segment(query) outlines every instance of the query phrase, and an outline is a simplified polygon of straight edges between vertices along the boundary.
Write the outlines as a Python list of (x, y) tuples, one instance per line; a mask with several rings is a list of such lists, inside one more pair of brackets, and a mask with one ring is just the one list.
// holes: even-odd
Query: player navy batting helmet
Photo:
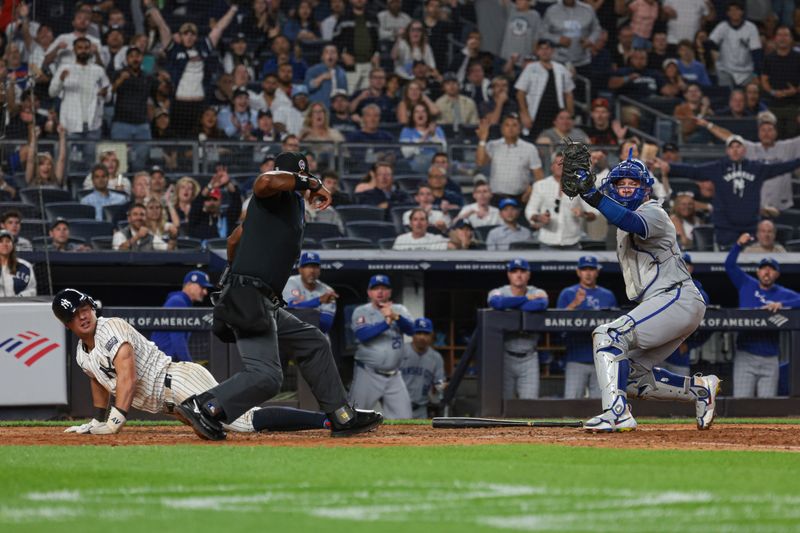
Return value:
[(96, 303), (89, 295), (75, 289), (68, 288), (60, 291), (56, 294), (52, 303), (52, 309), (54, 314), (62, 323), (66, 324), (70, 321), (81, 306), (87, 303), (91, 305), (93, 309), (97, 309)]
[[(644, 199), (652, 190), (654, 180), (649, 171), (643, 162), (637, 159), (633, 159), (630, 153), (628, 159), (619, 163), (608, 175), (603, 181), (600, 191), (627, 208), (631, 210), (635, 210), (640, 206)], [(630, 196), (624, 196), (620, 194), (616, 186), (617, 181), (626, 178), (638, 181), (639, 185)]]
[(308, 162), (305, 155), (300, 152), (281, 152), (275, 159), (275, 170), (297, 173), (301, 172), (308, 173)]

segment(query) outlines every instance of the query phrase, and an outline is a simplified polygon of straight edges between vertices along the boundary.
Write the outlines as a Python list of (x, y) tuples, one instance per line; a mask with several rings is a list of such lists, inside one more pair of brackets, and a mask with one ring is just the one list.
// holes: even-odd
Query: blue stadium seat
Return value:
[(74, 199), (69, 191), (59, 189), (34, 187), (21, 189), (19, 192), (20, 197), (24, 202), (38, 206), (41, 202), (46, 205), (51, 203), (68, 202), (74, 201)]
[(336, 238), (322, 239), (320, 243), (323, 249), (371, 249), (375, 248), (375, 243), (369, 239), (346, 237)]
[(327, 238), (341, 237), (342, 235), (338, 225), (333, 223), (311, 222), (306, 224), (305, 228), (304, 237), (316, 241)]
[(58, 218), (73, 219), (92, 219), (95, 215), (95, 209), (93, 206), (81, 204), (76, 202), (59, 202), (45, 205), (45, 209), (48, 219), (53, 220)]
[(318, 241), (314, 239), (306, 238), (304, 238), (302, 245), (302, 249), (305, 250), (310, 250), (319, 249), (320, 245)]
[(394, 224), (390, 222), (374, 222), (356, 222), (348, 224), (346, 228), (349, 237), (361, 238), (370, 240), (376, 244), (382, 239), (395, 238), (397, 235)]
[(108, 221), (114, 224), (116, 224), (121, 221), (127, 221), (127, 212), (129, 207), (128, 203), (108, 206), (103, 207), (104, 220)]
[(785, 248), (789, 252), (800, 252), (800, 239), (794, 239), (796, 240), (791, 240), (784, 243)]
[(202, 242), (200, 239), (184, 237), (185, 238), (178, 238), (177, 243), (176, 250), (202, 250)]
[(776, 232), (776, 238), (777, 242), (783, 244), (793, 239), (795, 231), (795, 227), (787, 224), (775, 224)]
[(401, 176), (395, 176), (394, 181), (400, 189), (411, 194), (415, 193), (421, 184), (427, 181), (427, 177), (423, 175), (405, 175)]
[(95, 236), (90, 239), (93, 249), (98, 250), (113, 250), (113, 245), (112, 247), (113, 236)]
[[(37, 236), (31, 239), (32, 244), (35, 250), (43, 250), (51, 241), (51, 237)], [(68, 240), (69, 243), (80, 244), (86, 244), (86, 240), (81, 238), (74, 237), (70, 237)]]
[(227, 238), (216, 238), (214, 239), (207, 239), (205, 244), (207, 249), (212, 250), (220, 249), (227, 250)]
[(105, 236), (112, 236), (114, 226), (111, 222), (105, 221), (98, 221), (91, 219), (78, 219), (74, 220), (70, 220), (70, 232), (71, 236), (82, 238), (90, 241), (92, 237)]
[(395, 238), (383, 238), (385, 239), (379, 239), (378, 244), (381, 250), (389, 250), (393, 249), (393, 245), (395, 240)]
[(30, 240), (38, 236), (46, 236), (49, 232), (49, 222), (44, 219), (36, 219), (32, 218), (30, 219), (23, 219), (20, 230), (20, 236)]
[(40, 218), (41, 214), (40, 213), (39, 206), (23, 202), (0, 202), (0, 214), (7, 212), (5, 211), (16, 210), (22, 215), (23, 220), (31, 218)]
[(363, 221), (384, 221), (386, 217), (386, 210), (377, 206), (365, 205), (347, 205), (336, 207), (336, 211), (341, 217), (345, 224), (352, 222)]
[(497, 226), (480, 226), (475, 228), (475, 232), (476, 240), (480, 241), (485, 243), (488, 233)]
[(605, 240), (583, 239), (580, 242), (581, 250), (594, 251), (602, 251), (607, 249)]
[(800, 209), (796, 208), (793, 208), (782, 211), (775, 221), (776, 224), (785, 224), (791, 226), (795, 228), (800, 227)]
[(701, 225), (695, 227), (692, 232), (693, 240), (693, 251), (714, 251), (714, 227), (711, 225)]
[(523, 241), (513, 242), (509, 244), (509, 250), (538, 250), (540, 247), (539, 243), (535, 241), (531, 241), (525, 240), (527, 241)]

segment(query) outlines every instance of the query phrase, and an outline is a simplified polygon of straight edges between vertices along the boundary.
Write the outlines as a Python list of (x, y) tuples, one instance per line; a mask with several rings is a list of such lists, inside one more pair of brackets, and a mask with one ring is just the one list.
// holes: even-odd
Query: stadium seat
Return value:
[(786, 248), (787, 252), (800, 252), (800, 239), (794, 239), (796, 240), (791, 240), (784, 243), (784, 247)]
[(49, 224), (47, 220), (43, 219), (23, 219), (20, 230), (20, 236), (30, 240), (38, 236), (45, 236), (49, 234)]
[(385, 221), (386, 210), (377, 206), (365, 205), (344, 205), (336, 208), (336, 212), (340, 215), (345, 224), (352, 222), (367, 221)]
[(403, 223), (402, 219), (405, 212), (418, 206), (415, 205), (403, 205), (401, 206), (396, 206), (391, 208), (390, 213), (390, 217), (393, 224), (398, 235), (399, 234), (408, 231), (407, 227)]
[(393, 245), (395, 240), (395, 238), (383, 238), (385, 239), (380, 239), (378, 242), (379, 248), (382, 250), (389, 250), (393, 249)]
[(511, 250), (539, 250), (540, 246), (539, 242), (533, 241), (529, 241), (522, 241), (514, 242), (510, 243), (509, 248)]
[(714, 228), (710, 225), (701, 225), (694, 228), (692, 232), (693, 240), (693, 250), (701, 252), (704, 251), (714, 251)]
[(202, 242), (200, 239), (192, 238), (178, 238), (176, 250), (202, 250)]
[(583, 239), (580, 242), (581, 250), (592, 251), (601, 251), (606, 250), (606, 244), (605, 240)]
[(800, 209), (794, 208), (782, 211), (778, 217), (773, 221), (777, 224), (784, 224), (795, 228), (800, 227)]
[(304, 250), (308, 250), (319, 249), (320, 247), (319, 243), (317, 240), (309, 238), (304, 238), (302, 245), (302, 249)]
[(377, 243), (382, 239), (395, 238), (397, 235), (394, 224), (389, 222), (376, 222), (357, 222), (351, 223), (346, 226), (347, 232), (349, 237), (367, 239)]
[(108, 221), (114, 224), (116, 224), (121, 221), (127, 221), (127, 212), (129, 207), (129, 203), (116, 205), (106, 206), (103, 209), (104, 216), (104, 220)]
[(420, 185), (421, 184), (427, 182), (427, 177), (420, 175), (407, 175), (405, 176), (395, 176), (394, 181), (400, 189), (411, 194), (415, 193)]
[(7, 212), (5, 211), (16, 210), (22, 215), (23, 220), (34, 218), (40, 218), (41, 216), (38, 205), (35, 205), (23, 202), (0, 202), (0, 214)]
[(342, 235), (338, 225), (333, 223), (311, 222), (307, 224), (306, 223), (304, 236), (309, 239), (316, 241), (327, 238), (341, 237)]
[(113, 232), (114, 227), (112, 223), (107, 221), (98, 221), (91, 219), (78, 219), (70, 221), (70, 232), (71, 236), (82, 238), (90, 241), (93, 237), (102, 236), (111, 236)]
[[(51, 241), (51, 237), (36, 236), (31, 239), (32, 244), (35, 250), (43, 250)], [(80, 244), (86, 244), (86, 242), (83, 238), (70, 237), (68, 241), (69, 243)]]
[(113, 238), (112, 236), (95, 236), (90, 239), (92, 246), (95, 250), (112, 250), (113, 248), (112, 244)]
[(345, 237), (337, 238), (322, 239), (320, 243), (323, 249), (371, 249), (375, 248), (375, 243), (368, 239)]
[(214, 239), (207, 239), (205, 242), (206, 249), (213, 250), (221, 249), (226, 250), (227, 248), (227, 238), (216, 238)]
[(795, 231), (795, 227), (787, 224), (775, 224), (776, 232), (776, 238), (777, 242), (783, 244), (793, 239)]
[(95, 209), (93, 206), (81, 204), (76, 202), (59, 202), (45, 205), (45, 210), (48, 219), (53, 220), (59, 218), (70, 219), (91, 219), (95, 217)]
[(35, 188), (26, 188), (19, 191), (20, 198), (25, 202), (30, 204), (37, 205), (64, 202), (72, 202), (74, 199), (69, 191), (58, 189), (33, 187)]
[(488, 233), (497, 226), (480, 226), (475, 229), (475, 233), (476, 239), (480, 241), (485, 243)]

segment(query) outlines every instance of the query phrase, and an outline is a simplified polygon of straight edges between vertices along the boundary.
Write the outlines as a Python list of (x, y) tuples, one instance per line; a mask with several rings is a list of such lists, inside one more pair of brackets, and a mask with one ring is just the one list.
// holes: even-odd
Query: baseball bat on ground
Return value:
[(582, 422), (578, 421), (556, 421), (552, 422), (548, 421), (520, 420), (462, 417), (437, 417), (432, 419), (432, 427), (439, 429), (489, 428), (496, 427), (574, 427), (578, 428), (582, 427)]

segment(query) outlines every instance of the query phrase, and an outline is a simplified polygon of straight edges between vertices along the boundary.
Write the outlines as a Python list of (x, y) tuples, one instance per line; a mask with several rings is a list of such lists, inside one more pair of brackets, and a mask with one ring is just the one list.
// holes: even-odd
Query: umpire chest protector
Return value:
[(301, 195), (293, 192), (284, 192), (265, 198), (252, 197), (248, 207), (242, 234), (231, 269), (233, 274), (255, 277), (261, 280), (271, 288), (275, 294), (280, 294), (290, 275), (295, 261), (301, 250), (304, 220), (304, 201)]

